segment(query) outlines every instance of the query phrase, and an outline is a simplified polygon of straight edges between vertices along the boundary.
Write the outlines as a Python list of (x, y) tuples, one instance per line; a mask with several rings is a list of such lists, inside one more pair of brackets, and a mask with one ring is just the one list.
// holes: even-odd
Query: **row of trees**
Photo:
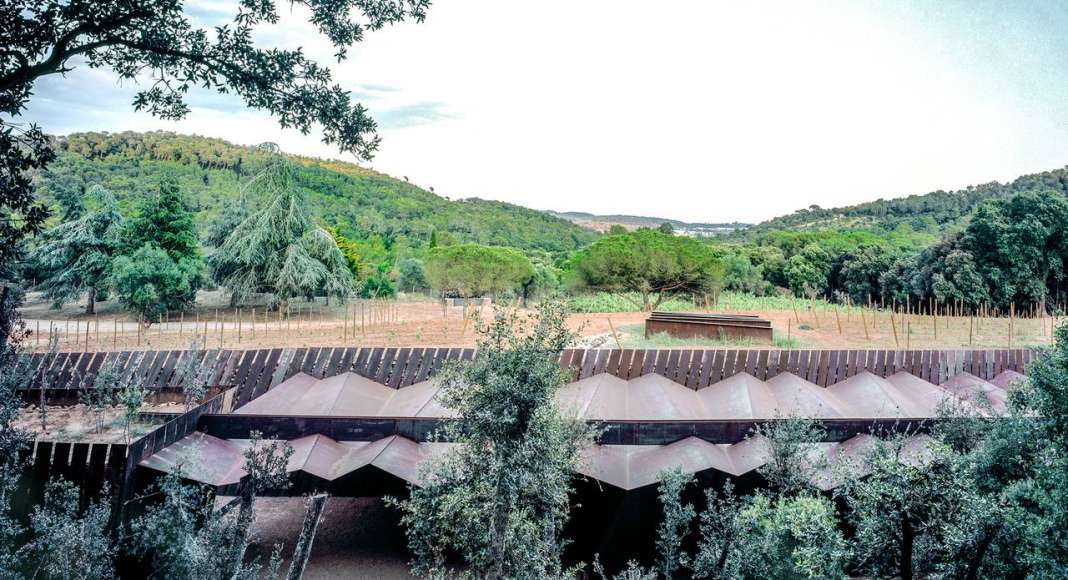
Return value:
[(569, 288), (638, 292), (642, 301), (635, 305), (647, 310), (678, 293), (702, 293), (717, 290), (723, 275), (722, 259), (710, 245), (663, 230), (642, 229), (605, 236), (567, 261), (555, 262), (546, 254), (478, 244), (440, 244), (432, 231), (429, 248), (392, 266), (386, 252), (316, 223), (309, 212), (306, 192), (297, 182), (297, 166), (278, 157), (246, 184), (245, 197), (265, 200), (255, 211), (238, 202), (205, 227), (206, 260), (190, 204), (173, 180), (164, 180), (156, 191), (144, 197), (131, 220), (125, 220), (112, 194), (98, 186), (92, 187), (74, 217), (45, 232), (31, 253), (23, 276), (40, 280), (39, 286), (57, 305), (87, 295), (86, 312), (92, 314), (97, 300), (114, 293), (123, 304), (152, 321), (166, 311), (177, 312), (193, 307), (197, 290), (210, 282), (228, 289), (234, 306), (269, 294), (273, 304), (282, 307), (295, 297), (327, 296), (343, 301), (356, 294), (366, 297), (389, 297), (400, 287), (408, 291), (434, 290), (443, 296), (469, 297), (508, 294), (526, 299)]
[(157, 190), (144, 198), (133, 219), (125, 220), (110, 192), (98, 186), (88, 191), (87, 208), (78, 218), (64, 222), (44, 233), (29, 256), (26, 275), (38, 279), (43, 292), (57, 305), (87, 295), (86, 313), (94, 314), (96, 302), (114, 292), (122, 304), (152, 320), (165, 310), (182, 310), (191, 306), (202, 281), (202, 258), (195, 223), (177, 186), (173, 182), (163, 181)]
[(1019, 310), (1061, 301), (1066, 291), (1065, 258), (1068, 254), (1068, 202), (1060, 191), (1023, 192), (1011, 197), (990, 200), (979, 205), (962, 230), (947, 234), (929, 245), (905, 228), (880, 237), (864, 231), (771, 232), (758, 237), (753, 245), (727, 248), (725, 285), (729, 289), (762, 293), (777, 287), (787, 288), (797, 296), (819, 296), (858, 303), (874, 302), (926, 304), (930, 301), (976, 309), (984, 306), (1006, 311), (1014, 304)]

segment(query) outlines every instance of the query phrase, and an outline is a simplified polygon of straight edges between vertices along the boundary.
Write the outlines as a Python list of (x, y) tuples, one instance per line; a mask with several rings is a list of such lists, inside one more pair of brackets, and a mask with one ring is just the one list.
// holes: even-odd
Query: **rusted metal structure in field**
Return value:
[(664, 333), (675, 338), (701, 338), (717, 340), (750, 340), (758, 344), (771, 344), (773, 340), (773, 330), (770, 321), (753, 315), (737, 314), (732, 315), (682, 312), (665, 312), (653, 311), (645, 320), (645, 337), (648, 338), (656, 334)]

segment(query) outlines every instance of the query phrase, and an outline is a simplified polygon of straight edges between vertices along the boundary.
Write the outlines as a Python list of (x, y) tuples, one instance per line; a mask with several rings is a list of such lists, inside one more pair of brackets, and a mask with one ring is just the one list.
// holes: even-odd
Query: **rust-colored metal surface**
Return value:
[[(661, 351), (574, 350), (563, 353), (560, 364), (572, 370), (572, 380), (557, 392), (557, 403), (564, 412), (607, 427), (601, 443), (586, 450), (581, 474), (626, 491), (655, 484), (657, 472), (676, 466), (691, 474), (713, 469), (737, 478), (767, 463), (767, 443), (753, 433), (756, 425), (792, 415), (820, 419), (827, 431), (826, 442), (811, 444), (809, 455), (827, 466), (816, 473), (813, 483), (824, 490), (838, 486), (839, 465), (858, 465), (874, 443), (873, 433), (903, 429), (912, 434), (902, 449), (901, 460), (919, 464), (927, 456), (925, 429), (938, 420), (947, 403), (992, 417), (1004, 412), (1009, 389), (1025, 378), (1022, 373), (1032, 356), (1031, 351), (837, 351), (761, 351), (757, 350)], [(295, 452), (287, 469), (311, 477), (306, 482), (337, 482), (343, 494), (353, 482), (374, 481), (383, 473), (418, 485), (419, 464), (449, 448), (450, 443), (435, 443), (430, 435), (451, 413), (440, 405), (433, 372), (444, 360), (474, 356), (471, 352), (436, 352), (411, 370), (412, 356), (391, 359), (388, 349), (338, 353), (312, 349), (303, 353), (281, 352), (276, 358), (259, 353), (245, 366), (243, 357), (228, 356), (232, 370), (245, 367), (247, 376), (272, 376), (261, 392), (239, 385), (227, 393), (237, 409), (218, 404), (198, 419), (199, 432), (182, 437), (194, 425), (189, 418), (173, 434), (133, 451), (143, 468), (171, 472), (180, 462), (187, 477), (228, 490), (243, 477), (245, 438), (253, 431), (292, 442)], [(323, 361), (355, 360), (363, 371)], [(255, 361), (274, 359), (278, 366), (256, 369)], [(198, 452), (203, 460), (190, 462), (188, 457)]]
[[(573, 379), (582, 379), (605, 373), (627, 380), (653, 373), (695, 390), (744, 372), (764, 381), (786, 372), (820, 386), (830, 386), (865, 371), (884, 378), (904, 371), (938, 386), (957, 374), (966, 373), (990, 382), (1009, 370), (1016, 374), (1001, 376), (1006, 381), (1016, 380), (1036, 354), (1031, 350), (889, 350), (680, 349), (666, 350), (623, 349), (571, 349), (561, 355), (560, 364), (571, 371)], [(426, 348), (396, 349), (345, 347), (259, 350), (212, 350), (195, 354), (209, 370), (208, 384), (223, 387), (237, 387), (235, 402), (240, 405), (258, 397), (301, 371), (314, 378), (326, 378), (351, 372), (394, 389), (426, 381), (447, 362), (475, 357), (474, 349), (448, 348)], [(39, 353), (26, 357), (34, 375), (22, 391), (27, 400), (36, 401), (42, 387), (61, 397), (64, 391), (76, 397), (78, 391), (92, 387), (96, 372), (108, 360), (119, 366), (126, 380), (139, 382), (157, 393), (178, 392), (184, 385), (174, 369), (182, 367), (182, 360), (191, 355), (188, 351), (75, 353)]]
[[(691, 475), (712, 469), (737, 477), (753, 472), (771, 460), (769, 441), (758, 435), (733, 444), (714, 444), (692, 436), (666, 445), (595, 445), (584, 450), (579, 469), (581, 475), (624, 490), (632, 490), (657, 484), (659, 475), (665, 469), (678, 468)], [(392, 436), (370, 442), (338, 442), (319, 434), (290, 441), (294, 451), (287, 466), (289, 473), (302, 472), (325, 481), (332, 481), (366, 468), (374, 468), (411, 484), (420, 485), (419, 468), (423, 462), (448, 451), (452, 443), (418, 443), (402, 437)], [(172, 472), (181, 465), (181, 472), (187, 479), (218, 487), (236, 484), (245, 474), (243, 453), (248, 441), (229, 441), (196, 432), (140, 463), (142, 467), (166, 473)], [(843, 468), (862, 474), (867, 468), (863, 460), (876, 441), (871, 435), (858, 435), (841, 442), (806, 444), (805, 457), (816, 468), (812, 482), (820, 489), (829, 490), (839, 485)], [(915, 465), (922, 465), (928, 455), (926, 447), (930, 439), (925, 435), (912, 435), (902, 445), (899, 460)], [(175, 457), (185, 457), (181, 463), (174, 461)]]
[(674, 312), (652, 312), (645, 322), (645, 335), (647, 339), (656, 334), (663, 333), (679, 338), (704, 338), (726, 340), (749, 339), (767, 344), (773, 343), (773, 331), (770, 321), (749, 315), (732, 315)]
[[(630, 422), (690, 422), (751, 419), (764, 420), (800, 415), (818, 419), (933, 419), (940, 416), (940, 410), (950, 403), (982, 414), (988, 410), (997, 415), (1006, 411), (1007, 390), (963, 372), (939, 386), (902, 371), (887, 378), (864, 371), (826, 388), (786, 372), (764, 381), (744, 372), (695, 390), (656, 373), (625, 380), (605, 372), (569, 383), (557, 391), (557, 402), (564, 413), (589, 421)], [(277, 416), (388, 418), (392, 419), (447, 418), (453, 414), (438, 402), (438, 386), (433, 379), (395, 390), (350, 372), (321, 380), (299, 373), (233, 412), (238, 415)], [(1002, 374), (994, 380), (1007, 385), (1018, 378)]]
[[(312, 435), (289, 441), (293, 451), (286, 468), (288, 473), (302, 472), (326, 481), (332, 481), (366, 467), (373, 467), (410, 483), (419, 484), (418, 467), (423, 461), (446, 450), (449, 444), (418, 443), (402, 437), (392, 436), (369, 442), (340, 442), (321, 435)], [(167, 473), (179, 470), (184, 478), (213, 486), (220, 487), (236, 484), (246, 475), (244, 454), (250, 443), (248, 440), (230, 440), (218, 438), (198, 432), (190, 435), (140, 462), (141, 467)]]

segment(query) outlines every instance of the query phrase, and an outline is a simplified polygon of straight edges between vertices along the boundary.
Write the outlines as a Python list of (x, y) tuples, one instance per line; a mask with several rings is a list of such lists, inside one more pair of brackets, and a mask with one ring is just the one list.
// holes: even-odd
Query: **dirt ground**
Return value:
[[(203, 291), (197, 311), (165, 317), (145, 329), (111, 302), (99, 302), (97, 315), (84, 315), (82, 306), (68, 305), (57, 311), (32, 292), (23, 313), (30, 335), (27, 346), (36, 351), (47, 350), (49, 332), (57, 334), (60, 350), (138, 350), (187, 348), (195, 336), (204, 348), (252, 348), (320, 346), (474, 346), (476, 317), (489, 318), (491, 308), (448, 306), (420, 297), (389, 301), (366, 301), (345, 305), (327, 305), (321, 301), (293, 303), (288, 318), (261, 307), (229, 309), (220, 293)], [(644, 338), (641, 326), (645, 315), (639, 312), (574, 314), (570, 318), (571, 327), (581, 332), (580, 346), (639, 348), (677, 348), (752, 347), (835, 349), (852, 348), (893, 349), (941, 349), (1026, 347), (1049, 343), (1054, 319), (939, 317), (899, 314), (869, 309), (845, 308), (839, 311), (789, 310), (746, 311), (771, 320), (777, 341), (772, 345), (688, 339)]]
[[(128, 434), (132, 440), (156, 428), (156, 423), (136, 419), (131, 423), (129, 433), (125, 429), (125, 423), (122, 410), (117, 407), (109, 407), (96, 414), (84, 404), (68, 405), (55, 405), (47, 404), (43, 415), (39, 405), (29, 405), (22, 408), (18, 417), (14, 422), (15, 428), (29, 433), (34, 439), (60, 441), (71, 441), (93, 443), (125, 443)], [(175, 403), (147, 404), (141, 407), (141, 412), (178, 413), (183, 409), (182, 405)]]
[[(304, 576), (304, 580), (363, 579), (381, 579), (386, 580), (415, 578), (408, 571), (408, 555), (404, 548), (405, 542), (396, 511), (386, 507), (380, 498), (347, 498), (331, 497), (327, 501)], [(284, 544), (283, 553), (287, 558), (283, 568), (287, 570), (294, 545), (300, 531), (305, 511), (303, 498), (258, 498), (257, 503), (257, 515), (254, 527), (255, 542), (252, 549), (265, 561), (276, 544)]]

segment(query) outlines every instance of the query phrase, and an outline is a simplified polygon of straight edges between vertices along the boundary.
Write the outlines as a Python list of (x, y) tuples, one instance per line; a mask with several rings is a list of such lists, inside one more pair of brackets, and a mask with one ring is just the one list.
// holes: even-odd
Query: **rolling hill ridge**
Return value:
[[(443, 242), (473, 242), (562, 255), (589, 244), (598, 234), (550, 214), (503, 202), (478, 199), (450, 200), (410, 183), (351, 163), (291, 155), (284, 155), (301, 167), (297, 179), (306, 192), (311, 212), (326, 225), (336, 226), (346, 237), (380, 236), (389, 243), (421, 245), (433, 235)], [(228, 204), (245, 202), (254, 208), (261, 200), (243, 198), (243, 184), (275, 154), (267, 148), (235, 145), (219, 139), (165, 132), (78, 133), (56, 138), (57, 160), (38, 177), (44, 199), (58, 206), (80, 202), (88, 188), (96, 183), (114, 192), (123, 211), (132, 211), (142, 195), (155, 190), (163, 177), (174, 177), (190, 198), (201, 224), (209, 223)]]

